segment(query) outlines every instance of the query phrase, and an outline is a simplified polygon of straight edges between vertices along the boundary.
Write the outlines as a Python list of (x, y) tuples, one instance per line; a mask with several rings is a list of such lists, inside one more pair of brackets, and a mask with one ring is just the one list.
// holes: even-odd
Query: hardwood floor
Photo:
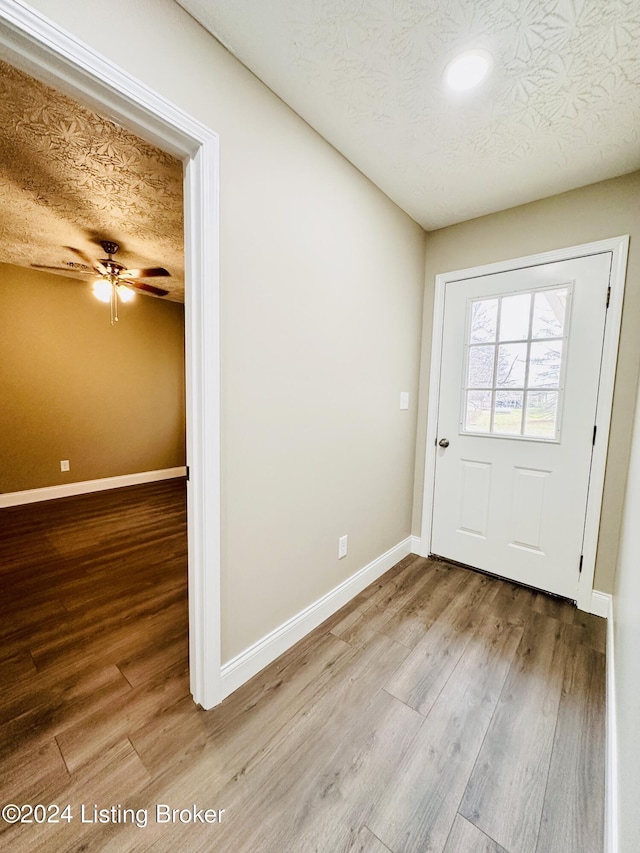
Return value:
[[(16, 851), (219, 851), (223, 853), (357, 853), (601, 853), (603, 846), (604, 772), (604, 620), (579, 612), (568, 603), (457, 567), (409, 556), (217, 708), (206, 712), (193, 704), (188, 688), (185, 494), (178, 480), (0, 511), (1, 644), (2, 692), (0, 699), (0, 804), (69, 804), (70, 821), (10, 825), (0, 821), (0, 849)], [(157, 804), (185, 811), (168, 820)]]

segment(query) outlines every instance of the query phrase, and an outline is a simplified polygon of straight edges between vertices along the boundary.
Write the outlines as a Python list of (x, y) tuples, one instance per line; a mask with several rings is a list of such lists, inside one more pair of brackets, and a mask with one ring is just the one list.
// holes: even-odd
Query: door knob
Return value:
[(447, 448), (448, 447), (450, 443), (448, 439), (447, 438), (443, 438), (438, 442), (439, 446), (443, 448)]

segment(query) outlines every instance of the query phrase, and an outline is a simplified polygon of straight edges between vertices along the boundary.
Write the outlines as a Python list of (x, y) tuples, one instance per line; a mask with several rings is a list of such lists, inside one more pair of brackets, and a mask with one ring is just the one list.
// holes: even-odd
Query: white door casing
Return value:
[[(624, 283), (628, 237), (624, 237), (437, 276), (429, 401), (421, 553), (436, 554), (575, 599), (583, 610), (590, 609)], [(563, 375), (558, 379), (565, 399), (560, 401), (559, 431), (545, 437), (486, 435), (490, 426), (503, 430), (508, 409), (497, 409), (496, 423), (466, 424), (462, 404), (468, 377), (469, 348), (465, 348), (473, 297), (506, 295), (518, 290), (553, 294), (558, 285), (566, 285), (569, 308), (562, 338), (570, 336), (569, 349), (564, 342)], [(533, 333), (526, 343), (511, 345), (511, 352), (539, 354), (541, 346)], [(527, 392), (498, 391), (505, 405), (526, 405)], [(541, 399), (539, 384), (555, 384), (533, 378), (531, 397)], [(604, 308), (608, 283), (611, 287), (610, 305), (605, 317)], [(524, 371), (521, 364), (521, 375), (509, 384), (522, 387)], [(507, 430), (518, 429), (515, 409)], [(440, 438), (450, 439), (449, 448), (435, 447)], [(493, 348), (497, 356), (499, 342), (490, 342), (485, 355)], [(583, 497), (567, 499), (568, 487)], [(596, 444), (592, 446), (594, 424), (598, 429)], [(499, 387), (496, 364), (493, 388)], [(549, 397), (563, 396), (561, 391), (550, 391)], [(528, 334), (519, 331), (515, 339), (522, 340)], [(582, 574), (577, 578), (582, 553)]]
[(35, 10), (15, 0), (0, 0), (0, 58), (66, 93), (131, 130), (139, 136), (181, 159), (185, 166), (185, 304), (187, 459), (191, 473), (187, 492), (188, 514), (189, 636), (191, 691), (196, 702), (208, 709), (222, 700), (220, 637), (220, 392), (219, 369), (219, 147), (217, 134), (162, 97)]

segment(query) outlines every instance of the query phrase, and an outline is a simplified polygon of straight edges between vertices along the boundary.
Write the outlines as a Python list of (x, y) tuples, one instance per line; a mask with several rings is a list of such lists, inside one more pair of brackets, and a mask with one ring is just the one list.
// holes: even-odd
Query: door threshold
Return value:
[(427, 558), (439, 562), (447, 563), (454, 566), (462, 568), (510, 583), (521, 588), (530, 590), (537, 593), (542, 593), (550, 597), (573, 604), (577, 606), (576, 600), (569, 598), (511, 579), (489, 571), (432, 553), (430, 553)]

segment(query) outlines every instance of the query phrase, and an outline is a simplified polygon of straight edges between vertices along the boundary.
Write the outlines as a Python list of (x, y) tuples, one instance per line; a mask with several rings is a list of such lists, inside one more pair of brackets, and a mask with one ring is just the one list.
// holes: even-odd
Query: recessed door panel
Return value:
[(513, 490), (511, 524), (511, 539), (510, 544), (515, 547), (521, 547), (543, 554), (543, 537), (545, 502), (545, 492), (550, 472), (516, 467), (513, 476)]
[(489, 463), (460, 459), (459, 520), (458, 528), (459, 532), (479, 537), (486, 537), (487, 520), (488, 516), (491, 479), (491, 467)]

